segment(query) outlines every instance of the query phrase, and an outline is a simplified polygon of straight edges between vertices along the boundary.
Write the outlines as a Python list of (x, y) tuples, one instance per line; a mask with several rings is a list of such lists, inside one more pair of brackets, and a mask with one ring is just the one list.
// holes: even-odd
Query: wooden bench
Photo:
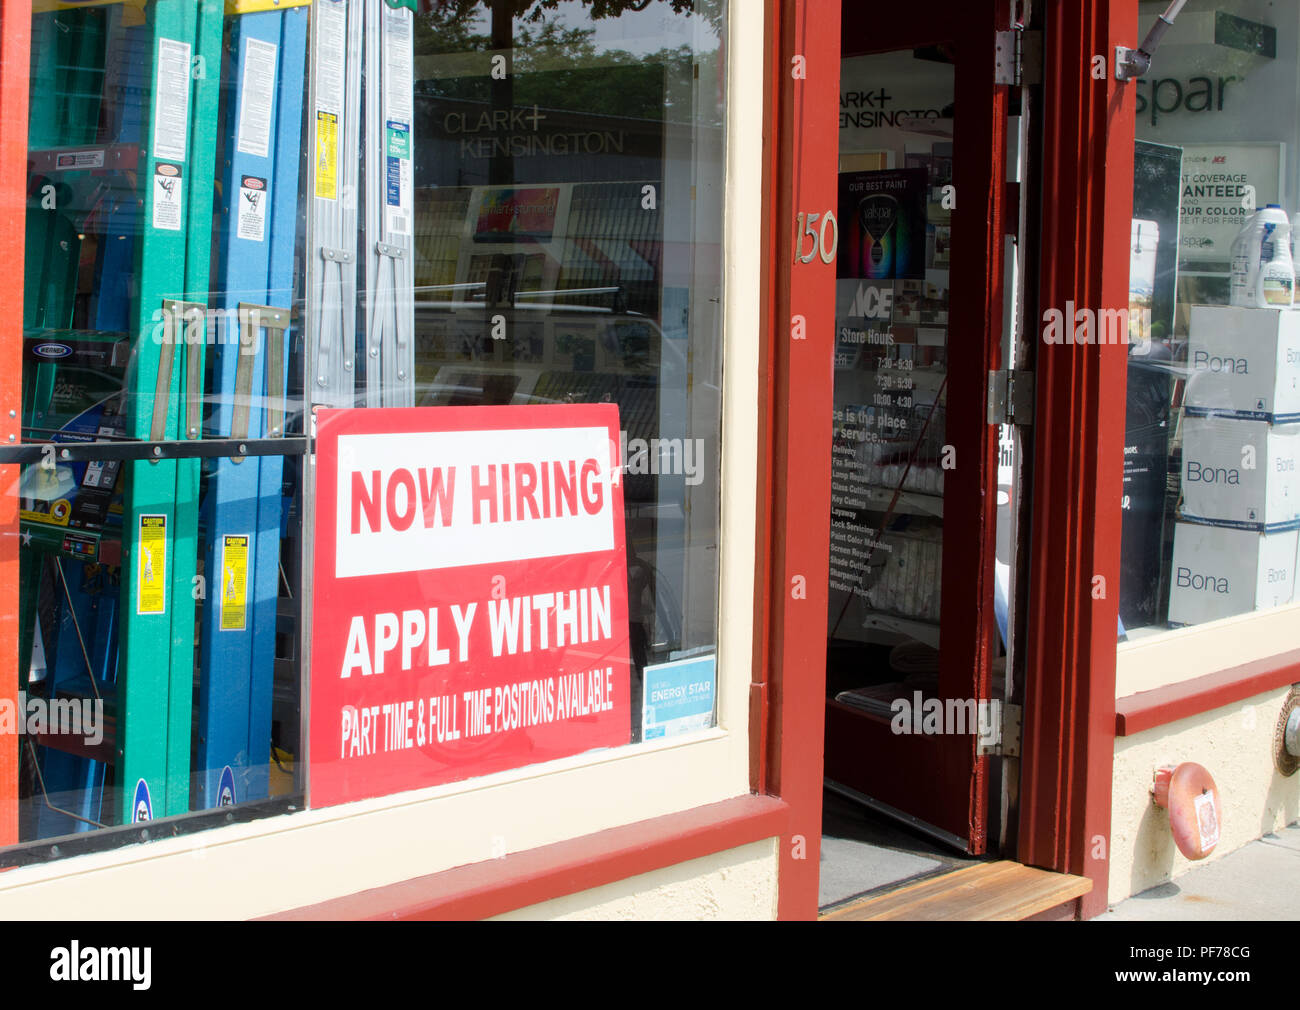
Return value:
[(932, 921), (955, 920), (980, 921), (1015, 921), (1033, 918), (1065, 906), (1058, 918), (1073, 918), (1078, 898), (1092, 890), (1092, 882), (1087, 878), (1048, 871), (1005, 860), (974, 864), (946, 874), (916, 882), (885, 893), (854, 899), (821, 915), (820, 921), (878, 921), (889, 920)]

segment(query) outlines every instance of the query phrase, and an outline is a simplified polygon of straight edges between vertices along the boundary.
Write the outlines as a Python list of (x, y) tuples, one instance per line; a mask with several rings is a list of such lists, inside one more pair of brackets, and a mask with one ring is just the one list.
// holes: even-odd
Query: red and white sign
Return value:
[(316, 470), (317, 494), (310, 702), (310, 805), (316, 807), (430, 786), (630, 742), (630, 718), (627, 584), (617, 406), (611, 403), (538, 406), (320, 410), (317, 414)]

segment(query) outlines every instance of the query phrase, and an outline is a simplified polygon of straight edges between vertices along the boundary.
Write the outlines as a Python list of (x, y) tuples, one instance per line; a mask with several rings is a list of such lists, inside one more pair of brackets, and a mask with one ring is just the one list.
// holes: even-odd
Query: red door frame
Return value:
[(826, 633), (829, 582), (830, 462), (835, 266), (816, 254), (809, 263), (795, 263), (796, 214), (836, 211), (840, 48), (840, 0), (767, 0), (766, 116), (763, 275), (766, 323), (760, 367), (766, 382), (759, 426), (762, 437), (756, 555), (760, 560), (755, 621), (755, 681), (767, 701), (765, 755), (767, 790), (782, 797), (791, 809), (790, 835), (779, 842), (778, 916), (783, 919), (813, 919), (817, 914), (821, 835)]
[[(19, 0), (4, 0), (0, 8), (0, 261), (7, 266), (0, 279), (0, 445), (20, 440), (21, 368), (21, 343), (26, 202), (28, 115), (28, 72), (31, 5)], [(18, 465), (0, 466), (0, 706), (7, 702), (16, 708), (18, 685), (18, 614), (19, 608)], [(0, 735), (0, 846), (16, 843), (18, 834), (17, 793), (20, 737), (8, 738)]]
[[(1115, 679), (1127, 346), (1039, 345), (1037, 357), (1033, 513), (1030, 552), (1026, 690), (1017, 859), (1025, 863), (1089, 877), (1095, 886), (1081, 901), (1084, 918), (1106, 911), (1115, 728)], [(1115, 45), (1137, 45), (1137, 0), (1084, 0), (1074, 4), (1051, 4), (1044, 42), (1043, 131), (1039, 307), (1127, 308), (1135, 129), (1135, 88), (1113, 80)], [(1094, 79), (1091, 69), (1096, 56), (1105, 58), (1106, 79)]]
[[(754, 780), (789, 803), (792, 835), (780, 845), (780, 917), (816, 916), (823, 760), (824, 624), (829, 536), (829, 420), (833, 270), (818, 263), (794, 266), (788, 252), (796, 212), (835, 205), (840, 0), (769, 0), (767, 240), (764, 431), (766, 475), (760, 484), (759, 573), (755, 660), (756, 695), (768, 699), (767, 772)], [(1120, 346), (1042, 346), (1038, 347), (1024, 719), (1016, 858), (1031, 865), (1088, 876), (1095, 885), (1080, 907), (1085, 918), (1106, 910), (1114, 730), (1123, 414), (1127, 348)], [(1115, 44), (1135, 45), (1136, 0), (1082, 0), (1049, 6), (1044, 28), (1043, 148), (1036, 171), (1042, 172), (1039, 305), (1127, 308), (1135, 91), (1110, 76)], [(790, 339), (793, 315), (807, 318), (806, 340)], [(791, 79), (793, 56), (806, 58), (807, 79)], [(807, 576), (806, 598), (792, 597), (792, 579)], [(1093, 56), (1106, 59), (1106, 79), (1092, 77)], [(1094, 599), (1094, 575), (1116, 590)]]

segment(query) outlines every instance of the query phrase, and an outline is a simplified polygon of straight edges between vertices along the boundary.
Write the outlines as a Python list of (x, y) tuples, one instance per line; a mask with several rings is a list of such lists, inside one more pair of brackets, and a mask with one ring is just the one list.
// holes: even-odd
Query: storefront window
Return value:
[[(33, 4), (23, 286), (21, 445), (6, 447), (3, 493), (17, 497), (19, 578), (18, 669), (2, 670), (19, 703), (0, 710), (0, 745), (19, 751), (17, 782), (0, 781), (0, 804), (17, 812), (17, 836), (0, 838), (12, 864), (66, 836), (168, 817), (176, 831), (314, 805), (304, 780), (311, 630), (315, 409), (511, 407), (527, 418), (536, 405), (607, 404), (616, 407), (626, 579), (622, 626), (612, 632), (627, 649), (618, 745), (707, 729), (715, 724), (719, 513), (724, 4), (689, 0), (284, 0), (275, 4), (177, 0), (122, 3), (38, 1)], [(428, 741), (428, 763), (455, 765), (439, 782), (546, 759), (549, 750), (525, 731), (510, 743), (528, 756), (481, 767), (445, 740)]]
[[(416, 36), (415, 245), (415, 402), (424, 405), (614, 403), (618, 408), (627, 554), (633, 740), (712, 724), (712, 698), (683, 706), (646, 701), (641, 685), (672, 690), (677, 678), (664, 664), (713, 654), (716, 637), (718, 498), (721, 367), (721, 254), (723, 142), (722, 5), (718, 1), (602, 4), (607, 16), (593, 18), (591, 6), (573, 2), (513, 2), (449, 3), (422, 20)], [(692, 669), (710, 683), (716, 676), (707, 660)]]
[[(1109, 335), (1099, 320), (1095, 340), (1127, 341), (1129, 357), (1124, 470), (1122, 569), (1120, 592), (1121, 635), (1133, 636), (1290, 604), (1294, 600), (1300, 501), (1300, 318), (1294, 307), (1294, 227), (1300, 223), (1294, 160), (1300, 119), (1297, 97), (1300, 10), (1291, 4), (1190, 0), (1161, 44), (1151, 72), (1136, 82), (1137, 136), (1127, 331)], [(1162, 12), (1164, 4), (1139, 4), (1143, 26)]]

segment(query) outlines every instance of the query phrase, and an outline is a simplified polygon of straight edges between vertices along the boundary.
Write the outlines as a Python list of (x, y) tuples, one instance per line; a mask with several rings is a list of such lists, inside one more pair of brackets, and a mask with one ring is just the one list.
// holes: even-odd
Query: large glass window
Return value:
[[(1300, 224), (1295, 156), (1300, 127), (1299, 89), (1300, 10), (1294, 3), (1189, 1), (1158, 49), (1152, 71), (1136, 82), (1137, 132), (1128, 327), (1129, 361), (1124, 468), (1121, 633), (1133, 636), (1289, 604), (1294, 599), (1300, 505), (1300, 320), (1294, 303), (1294, 227)], [(1141, 24), (1148, 26), (1166, 5), (1140, 4)]]
[[(684, 675), (715, 682), (718, 504), (721, 366), (721, 257), (723, 141), (722, 4), (715, 1), (658, 3), (496, 2), (444, 4), (419, 21), (415, 42), (414, 242), (415, 246), (415, 403), (430, 405), (612, 403), (618, 406), (628, 568), (632, 740), (712, 725), (713, 691), (694, 705), (672, 703)], [(693, 666), (667, 666), (697, 657)]]
[[(724, 77), (722, 0), (286, 0), (273, 4), (180, 0), (116, 3), (33, 2), (23, 290), (21, 445), (8, 447), (5, 493), (18, 497), (20, 560), (19, 665), (0, 674), (18, 687), (18, 706), (0, 706), (0, 745), (19, 751), (17, 782), (0, 781), (0, 803), (19, 812), (17, 837), (0, 837), (0, 865), (50, 856), (70, 837), (117, 825), (125, 841), (303, 806), (305, 648), (311, 624), (312, 409), (605, 403), (617, 406), (627, 568), (628, 723), (622, 743), (695, 732), (715, 724), (719, 514)], [(441, 740), (426, 756), (465, 765), (465, 755)]]

